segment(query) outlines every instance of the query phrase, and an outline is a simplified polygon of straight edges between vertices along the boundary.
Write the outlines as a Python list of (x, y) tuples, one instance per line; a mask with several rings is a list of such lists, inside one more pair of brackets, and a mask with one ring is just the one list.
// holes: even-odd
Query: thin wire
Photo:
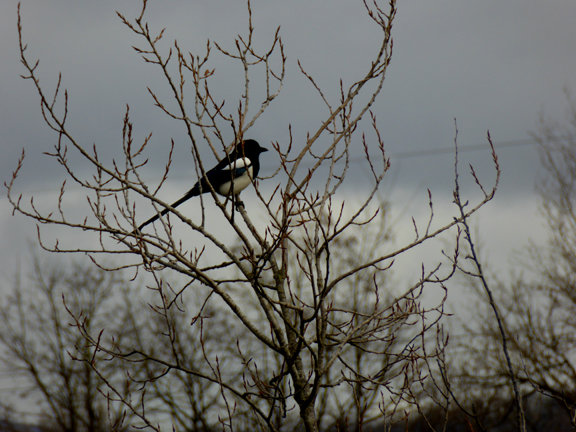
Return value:
[[(398, 158), (404, 158), (426, 156), (449, 153), (454, 154), (454, 147), (443, 147), (439, 148), (394, 153), (390, 156)], [(518, 147), (522, 146), (533, 145), (537, 143), (537, 141), (533, 139), (519, 139), (517, 140), (505, 141), (498, 143), (494, 143), (494, 148), (499, 148)], [(489, 149), (488, 143), (483, 144), (478, 144), (466, 146), (459, 146), (458, 151), (461, 152), (483, 150)]]

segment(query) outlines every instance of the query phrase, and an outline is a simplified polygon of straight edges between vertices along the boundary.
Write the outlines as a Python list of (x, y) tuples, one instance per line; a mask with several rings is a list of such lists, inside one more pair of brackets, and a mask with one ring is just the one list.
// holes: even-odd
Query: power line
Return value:
[[(454, 146), (449, 147), (444, 147), (429, 149), (423, 149), (411, 151), (392, 153), (391, 156), (397, 158), (403, 158), (427, 156), (450, 153), (454, 153)], [(537, 143), (535, 139), (517, 139), (519, 140), (504, 141), (493, 144), (495, 148), (499, 148), (518, 147), (522, 146), (533, 145)], [(486, 144), (479, 144), (464, 146), (458, 146), (458, 151), (461, 152), (484, 150), (490, 147), (487, 142)]]
[[(443, 154), (454, 154), (454, 146), (448, 147), (440, 147), (429, 149), (420, 149), (411, 151), (386, 153), (386, 156), (392, 159), (401, 159), (418, 157), (433, 156)], [(519, 139), (517, 140), (503, 141), (501, 142), (493, 143), (495, 149), (514, 147), (519, 147), (531, 145), (535, 145), (537, 141), (533, 139)], [(465, 146), (458, 146), (458, 153), (472, 151), (485, 150), (489, 149), (489, 143), (477, 144)], [(357, 156), (349, 158), (349, 163), (361, 163), (366, 162), (366, 156)], [(313, 165), (314, 161), (307, 163), (302, 163), (303, 166)], [(369, 155), (371, 159), (374, 155)], [(265, 168), (266, 164), (261, 166)]]

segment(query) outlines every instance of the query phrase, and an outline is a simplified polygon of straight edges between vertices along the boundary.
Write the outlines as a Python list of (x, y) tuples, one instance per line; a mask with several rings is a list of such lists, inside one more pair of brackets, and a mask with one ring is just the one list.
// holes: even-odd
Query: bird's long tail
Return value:
[[(192, 197), (200, 195), (199, 188), (196, 186), (189, 191), (181, 198), (172, 204), (171, 205), (172, 208), (175, 208), (186, 201)], [(132, 233), (134, 234), (140, 231), (146, 226), (156, 221), (160, 216), (156, 214), (145, 222), (139, 226), (137, 230)], [(160, 215), (164, 216), (166, 214), (171, 210), (167, 208), (160, 212)]]

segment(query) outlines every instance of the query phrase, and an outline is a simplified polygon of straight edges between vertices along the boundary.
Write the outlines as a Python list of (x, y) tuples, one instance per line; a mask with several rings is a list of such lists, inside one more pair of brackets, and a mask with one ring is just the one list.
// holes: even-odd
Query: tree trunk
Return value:
[(315, 407), (314, 403), (307, 403), (304, 405), (300, 405), (300, 415), (304, 423), (306, 432), (318, 432), (318, 426), (315, 411)]

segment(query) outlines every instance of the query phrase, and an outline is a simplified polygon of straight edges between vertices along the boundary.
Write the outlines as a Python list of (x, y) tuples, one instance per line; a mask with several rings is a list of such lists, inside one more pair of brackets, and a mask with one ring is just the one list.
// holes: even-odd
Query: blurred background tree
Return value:
[[(534, 430), (563, 430), (576, 429), (576, 107), (576, 103), (567, 89), (567, 117), (564, 122), (541, 116), (539, 129), (531, 135), (537, 140), (540, 157), (547, 175), (536, 185), (540, 196), (542, 213), (549, 237), (547, 245), (532, 244), (527, 251), (521, 251), (514, 261), (517, 267), (508, 283), (494, 277), (496, 287), (493, 291), (509, 338), (510, 349), (525, 403), (527, 424)], [(454, 361), (458, 382), (456, 386), (464, 404), (472, 411), (472, 405), (488, 429), (497, 425), (509, 424), (506, 430), (515, 430), (508, 422), (512, 404), (509, 376), (500, 351), (501, 337), (495, 322), (490, 316), (486, 306), (486, 299), (476, 280), (469, 279), (476, 298), (468, 319), (463, 322), (461, 329), (464, 333), (459, 339)]]
[[(10, 399), (13, 404), (19, 399), (16, 412), (32, 413), (38, 416), (34, 421), (43, 428), (71, 432), (93, 432), (109, 430), (124, 430), (129, 426), (124, 422), (126, 414), (122, 406), (108, 404), (101, 394), (105, 385), (89, 365), (75, 360), (79, 356), (88, 356), (89, 349), (81, 335), (71, 326), (73, 322), (70, 313), (80, 316), (86, 327), (98, 332), (104, 328), (114, 329), (109, 336), (119, 340), (125, 335), (120, 332), (124, 326), (122, 320), (123, 314), (115, 302), (115, 293), (124, 289), (124, 282), (118, 274), (107, 272), (93, 266), (70, 262), (43, 262), (35, 252), (32, 256), (33, 272), (29, 277), (18, 277), (12, 292), (0, 301), (0, 342), (4, 369), (14, 390)], [(101, 371), (110, 382), (125, 379), (112, 363)]]

